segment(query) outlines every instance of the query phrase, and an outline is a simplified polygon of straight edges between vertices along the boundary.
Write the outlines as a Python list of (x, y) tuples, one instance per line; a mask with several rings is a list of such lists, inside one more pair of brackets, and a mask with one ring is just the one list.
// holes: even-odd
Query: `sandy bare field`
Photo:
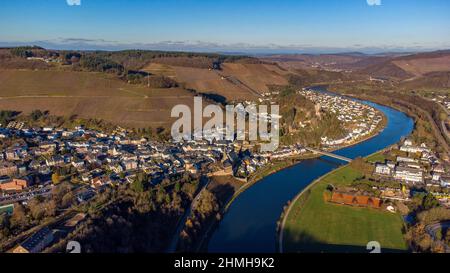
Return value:
[(223, 74), (233, 76), (235, 77), (246, 85), (260, 93), (268, 92), (268, 85), (286, 85), (287, 81), (285, 77), (286, 72), (280, 69), (276, 65), (254, 64), (241, 64), (227, 63), (223, 65)]
[(261, 94), (268, 91), (268, 85), (284, 85), (288, 83), (285, 77), (288, 72), (281, 69), (275, 65), (263, 64), (250, 64), (228, 63), (222, 64), (222, 71), (198, 68), (194, 68), (173, 66), (152, 63), (144, 69), (155, 74), (163, 75), (173, 77), (179, 82), (185, 85), (186, 88), (194, 89), (200, 92), (217, 94), (225, 97), (229, 100), (255, 99)]
[(403, 60), (393, 61), (393, 63), (400, 67), (404, 70), (417, 76), (421, 76), (427, 73), (441, 71), (450, 71), (450, 55), (436, 58), (423, 58), (408, 60)]
[(2, 70), (0, 74), (0, 109), (21, 111), (27, 113), (37, 109), (50, 111), (50, 114), (66, 116), (77, 115), (84, 118), (98, 118), (126, 126), (138, 127), (159, 126), (169, 126), (173, 121), (170, 117), (170, 112), (173, 106), (180, 104), (193, 105), (193, 95), (189, 92), (179, 88), (167, 89), (149, 89), (144, 87), (129, 85), (108, 75), (82, 72)]

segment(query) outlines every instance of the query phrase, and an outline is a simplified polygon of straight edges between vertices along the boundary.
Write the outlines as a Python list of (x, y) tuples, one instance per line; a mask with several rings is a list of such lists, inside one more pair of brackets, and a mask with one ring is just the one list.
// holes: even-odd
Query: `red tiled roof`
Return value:
[(357, 206), (367, 206), (376, 208), (380, 208), (381, 206), (381, 201), (379, 198), (362, 195), (354, 195), (336, 192), (333, 192), (330, 202), (348, 205)]

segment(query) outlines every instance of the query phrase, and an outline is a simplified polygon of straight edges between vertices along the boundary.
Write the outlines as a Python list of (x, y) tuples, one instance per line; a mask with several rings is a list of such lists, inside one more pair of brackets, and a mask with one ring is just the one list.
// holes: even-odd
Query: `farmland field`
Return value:
[(285, 252), (364, 252), (369, 241), (378, 241), (384, 251), (392, 251), (396, 252), (406, 251), (407, 247), (402, 233), (403, 221), (400, 215), (380, 210), (368, 208), (359, 208), (328, 203), (324, 201), (323, 194), (329, 184), (340, 186), (346, 185), (361, 174), (347, 166), (327, 176), (311, 188), (310, 192), (304, 195), (303, 201), (294, 203), (286, 221), (284, 243)]
[(416, 76), (422, 76), (427, 73), (433, 72), (444, 71), (450, 71), (450, 56), (440, 56), (442, 57), (428, 58), (421, 58), (409, 60), (410, 59), (394, 61), (394, 65), (395, 64), (404, 70)]
[(144, 70), (154, 74), (164, 75), (175, 79), (179, 82), (184, 84), (186, 88), (194, 89), (203, 93), (210, 93), (220, 95), (230, 100), (254, 99), (263, 93), (268, 91), (268, 85), (287, 85), (286, 76), (288, 72), (281, 69), (275, 65), (265, 64), (250, 64), (228, 63), (222, 64), (222, 70), (211, 70), (202, 68), (182, 67), (151, 63)]
[(234, 76), (246, 85), (259, 92), (259, 93), (268, 92), (268, 85), (284, 85), (288, 84), (286, 78), (287, 72), (281, 69), (274, 65), (258, 64), (249, 64), (227, 63), (223, 65), (223, 73), (226, 75), (232, 75)]
[(220, 95), (225, 97), (230, 100), (239, 99), (243, 99), (254, 98), (253, 94), (241, 86), (237, 85), (222, 77), (217, 71), (213, 70), (203, 69), (197, 68), (177, 67), (173, 67), (176, 73), (176, 77), (177, 81), (185, 84), (187, 88), (191, 88), (204, 93), (212, 93)]
[(101, 119), (125, 126), (136, 127), (147, 127), (168, 126), (173, 121), (170, 117), (170, 112), (173, 106), (180, 104), (193, 105), (193, 94), (180, 88), (162, 89), (151, 89), (141, 86), (136, 86), (127, 84), (106, 74), (96, 73), (64, 71), (4, 70), (0, 70), (0, 110), (14, 110), (28, 113), (34, 110), (48, 110), (51, 114), (61, 116), (69, 116), (76, 115), (82, 118), (94, 118)]

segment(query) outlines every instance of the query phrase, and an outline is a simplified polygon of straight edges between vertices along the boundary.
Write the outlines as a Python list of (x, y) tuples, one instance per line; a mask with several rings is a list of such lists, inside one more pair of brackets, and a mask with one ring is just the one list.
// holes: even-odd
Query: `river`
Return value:
[[(215, 253), (277, 253), (276, 244), (277, 240), (276, 227), (284, 206), (308, 185), (321, 176), (339, 167), (343, 163), (335, 159), (324, 157), (313, 159), (305, 160), (296, 165), (278, 172), (266, 177), (241, 194), (232, 204), (217, 228), (211, 236), (208, 246), (208, 252)], [(376, 136), (353, 146), (336, 151), (335, 153), (352, 159), (367, 156), (398, 142), (403, 137), (410, 135), (414, 126), (413, 120), (403, 113), (388, 107), (365, 101), (360, 101), (383, 112), (387, 119), (386, 127)]]

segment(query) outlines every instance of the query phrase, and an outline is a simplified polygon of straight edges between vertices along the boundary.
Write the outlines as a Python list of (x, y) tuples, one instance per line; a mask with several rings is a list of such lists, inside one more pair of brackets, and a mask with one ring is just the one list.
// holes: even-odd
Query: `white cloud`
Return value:
[(380, 6), (381, 4), (381, 0), (366, 0), (368, 5), (371, 6)]
[(70, 6), (80, 6), (81, 4), (81, 0), (66, 0), (67, 4)]

